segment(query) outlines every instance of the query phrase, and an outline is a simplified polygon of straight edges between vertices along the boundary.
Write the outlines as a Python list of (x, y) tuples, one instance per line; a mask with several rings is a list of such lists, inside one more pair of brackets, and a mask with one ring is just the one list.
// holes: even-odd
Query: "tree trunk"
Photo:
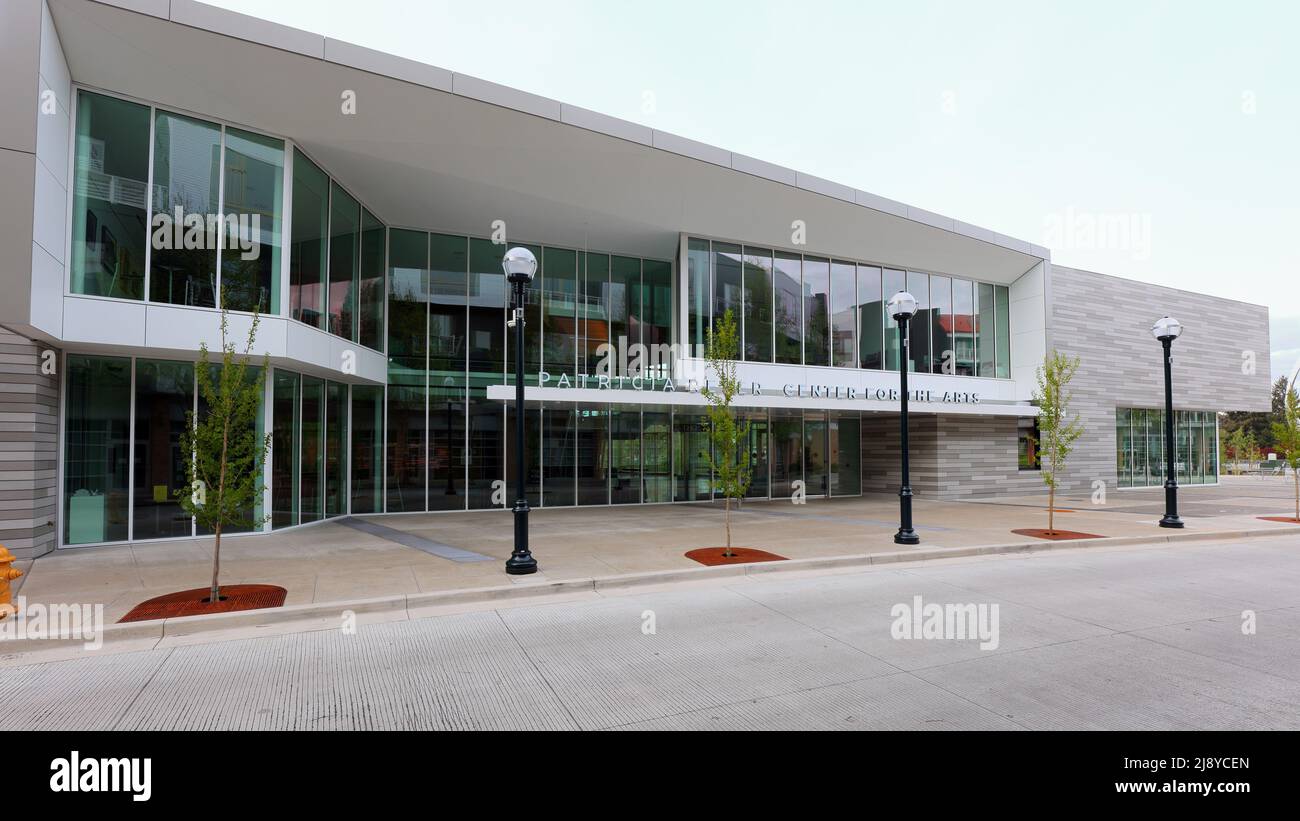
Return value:
[(724, 504), (725, 514), (726, 544), (725, 556), (730, 557), (733, 555), (731, 548), (730, 508), (731, 497), (726, 495)]
[(219, 582), (220, 556), (220, 547), (223, 522), (222, 518), (224, 507), (224, 485), (228, 447), (229, 421), (223, 427), (223, 435), (219, 477), (216, 498), (218, 505), (218, 517), (214, 528), (215, 534), (213, 571), (210, 592), (210, 602), (214, 605), (220, 601)]
[(1054, 486), (1049, 486), (1049, 526), (1047, 532), (1049, 535), (1054, 533), (1054, 497), (1055, 491)]

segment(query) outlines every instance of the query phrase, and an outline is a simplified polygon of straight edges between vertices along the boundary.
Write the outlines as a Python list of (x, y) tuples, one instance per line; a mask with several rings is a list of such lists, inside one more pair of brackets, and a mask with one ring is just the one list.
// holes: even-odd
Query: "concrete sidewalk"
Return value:
[[(361, 626), (353, 632), (333, 628), (216, 642), (158, 645), (136, 653), (82, 653), (75, 659), (0, 668), (0, 729), (49, 730), (808, 729), (1300, 729), (1300, 655), (1300, 554), (1291, 538), (1258, 538), (1221, 543), (1210, 540), (1127, 548), (1113, 546), (887, 565), (812, 576), (784, 573), (744, 574), (703, 584), (611, 591), (598, 595)], [(979, 639), (900, 640), (893, 632), (894, 607), (918, 596), (928, 603), (994, 605), (1000, 610), (997, 646), (981, 648)], [(1258, 630), (1242, 630), (1247, 610)]]
[[(387, 537), (334, 521), (269, 535), (233, 537), (223, 540), (222, 583), (268, 583), (288, 589), (287, 606), (560, 582), (700, 568), (682, 554), (694, 548), (720, 545), (724, 537), (722, 504), (702, 504), (538, 509), (531, 514), (531, 544), (542, 571), (531, 577), (509, 577), (502, 570), (512, 546), (511, 518), (507, 511), (361, 517), (395, 534)], [(154, 596), (209, 584), (211, 571), (211, 538), (63, 550), (28, 563), (18, 592), (31, 603), (103, 603), (107, 622), (116, 622), (137, 603)], [(733, 544), (767, 550), (794, 560), (898, 552), (891, 538), (897, 527), (897, 498), (887, 494), (792, 504), (787, 501), (748, 502), (733, 517)], [(1045, 495), (971, 501), (916, 500), (916, 519), (922, 550), (1026, 543), (1012, 529), (1046, 527)], [(1286, 514), (1292, 509), (1290, 479), (1225, 479), (1222, 486), (1185, 488), (1180, 497), (1189, 535), (1296, 528), (1288, 524), (1259, 521), (1258, 516)], [(1172, 532), (1156, 526), (1163, 504), (1162, 490), (1112, 492), (1105, 506), (1092, 505), (1089, 497), (1063, 497), (1057, 504), (1075, 511), (1057, 515), (1057, 527), (1112, 537), (1164, 537)], [(447, 555), (478, 554), (482, 561), (453, 560), (409, 545), (432, 543), (451, 549)]]

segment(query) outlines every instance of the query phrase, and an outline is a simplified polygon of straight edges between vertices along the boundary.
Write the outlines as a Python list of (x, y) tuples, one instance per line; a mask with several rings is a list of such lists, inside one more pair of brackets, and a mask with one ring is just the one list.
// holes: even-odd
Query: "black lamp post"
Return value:
[(900, 378), (901, 467), (902, 471), (900, 493), (900, 527), (894, 538), (895, 543), (905, 545), (918, 545), (920, 540), (912, 525), (912, 490), (910, 486), (908, 412), (908, 369), (910, 357), (909, 326), (911, 317), (916, 313), (917, 305), (916, 299), (907, 291), (900, 291), (891, 297), (887, 304), (888, 313), (898, 322), (900, 337), (899, 370)]
[(1172, 342), (1182, 333), (1182, 325), (1175, 319), (1166, 315), (1155, 323), (1151, 329), (1154, 337), (1161, 342), (1163, 349), (1165, 393), (1165, 448), (1167, 468), (1165, 487), (1166, 512), (1158, 524), (1163, 528), (1184, 528), (1184, 523), (1177, 514), (1177, 491), (1176, 470), (1177, 454), (1174, 430), (1174, 416), (1172, 392), (1171, 351)]
[(516, 499), (514, 507), (514, 548), (511, 556), (506, 562), (506, 573), (512, 575), (534, 574), (538, 568), (537, 562), (530, 552), (528, 544), (528, 516), (529, 508), (526, 496), (525, 423), (524, 309), (526, 288), (536, 272), (537, 263), (533, 254), (525, 248), (516, 247), (508, 250), (503, 259), (503, 267), (513, 288), (513, 313), (508, 325), (514, 329), (515, 378), (516, 384), (515, 411)]

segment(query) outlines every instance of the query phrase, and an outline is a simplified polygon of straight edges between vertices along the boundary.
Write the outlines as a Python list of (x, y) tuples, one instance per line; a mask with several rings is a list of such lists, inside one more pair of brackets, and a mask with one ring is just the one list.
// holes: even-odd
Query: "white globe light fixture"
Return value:
[(1160, 341), (1177, 339), (1182, 333), (1183, 327), (1179, 321), (1167, 315), (1155, 322), (1151, 329), (1152, 334), (1154, 338)]
[(891, 296), (887, 303), (887, 309), (889, 316), (896, 320), (905, 321), (915, 315), (917, 308), (917, 301), (908, 291), (900, 291)]
[(528, 283), (533, 279), (537, 268), (537, 262), (534, 254), (524, 247), (514, 247), (507, 251), (502, 262), (503, 268), (510, 281)]

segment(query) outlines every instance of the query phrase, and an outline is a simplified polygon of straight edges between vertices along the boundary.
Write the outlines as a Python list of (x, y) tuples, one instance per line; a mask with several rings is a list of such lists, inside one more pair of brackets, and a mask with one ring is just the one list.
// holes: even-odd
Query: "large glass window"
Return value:
[(789, 499), (794, 491), (794, 481), (803, 481), (803, 421), (801, 412), (797, 410), (773, 409), (771, 413), (771, 496), (775, 499)]
[(954, 353), (954, 365), (956, 375), (973, 376), (976, 372), (976, 347), (975, 340), (974, 283), (968, 280), (954, 279), (952, 283), (953, 303), (951, 342)]
[(706, 240), (692, 238), (688, 240), (687, 257), (687, 286), (688, 312), (687, 343), (691, 348), (691, 356), (703, 356), (705, 341), (705, 334), (710, 322), (710, 243)]
[(138, 299), (143, 299), (148, 217), (149, 107), (83, 91), (77, 93), (77, 105), (70, 276), (72, 293)]
[[(1116, 408), (1116, 467), (1119, 487), (1160, 487), (1165, 480), (1163, 412), (1157, 410)], [(1175, 411), (1175, 441), (1177, 452), (1175, 461), (1179, 482), (1183, 484), (1213, 484), (1218, 482), (1217, 454), (1215, 448), (1217, 440), (1217, 415), (1209, 412), (1191, 411)]]
[(774, 310), (775, 340), (775, 358), (777, 363), (802, 364), (802, 277), (800, 256), (779, 251), (774, 258), (775, 301)]
[(610, 486), (611, 503), (616, 504), (641, 502), (641, 413), (638, 406), (613, 405), (611, 409), (610, 426), (611, 471)]
[(433, 510), (456, 510), (466, 508), (465, 475), (465, 461), (466, 390), (461, 379), (448, 375), (440, 376), (434, 372), (430, 377), (428, 417), (429, 441), (428, 509)]
[(225, 225), (217, 223), (222, 135), (220, 125), (158, 110), (155, 115), (153, 172), (153, 221), (152, 225), (149, 298), (156, 302), (211, 307), (216, 304), (218, 244), (234, 245)]
[(858, 495), (861, 491), (861, 444), (860, 437), (861, 419), (857, 413), (842, 413), (832, 412), (829, 416), (829, 454), (831, 459), (830, 472), (830, 491), (833, 496)]
[(830, 364), (830, 264), (828, 260), (805, 257), (803, 261), (804, 329), (804, 365), (826, 366)]
[[(284, 146), (283, 141), (228, 127), (225, 133), (225, 155), (222, 211), (227, 220), (226, 237), (221, 256), (221, 288), (227, 301), (224, 305), (233, 310), (279, 314), (284, 172)], [(230, 240), (235, 231), (238, 235), (236, 243)]]
[(513, 488), (506, 489), (498, 499), (493, 501), (494, 483), (505, 479), (503, 409), (501, 403), (486, 399), (484, 388), (475, 386), (470, 389), (468, 421), (468, 478), (469, 508), (474, 509), (500, 508), (513, 505)]
[(908, 337), (910, 370), (926, 373), (931, 372), (931, 349), (930, 345), (931, 309), (929, 290), (929, 277), (924, 273), (908, 272), (906, 281), (908, 290), (917, 301), (917, 309), (909, 324)]
[(69, 545), (124, 540), (128, 538), (128, 505), (130, 441), (131, 363), (129, 359), (68, 355), (67, 360), (67, 388), (65, 410), (64, 484), (64, 542)]
[(851, 263), (833, 261), (831, 265), (830, 290), (832, 364), (839, 367), (858, 367), (858, 358), (855, 337), (857, 308), (856, 289), (856, 266)]
[(647, 372), (656, 377), (666, 377), (671, 370), (671, 357), (666, 347), (672, 343), (673, 311), (672, 266), (669, 262), (647, 259), (642, 261), (642, 294), (641, 307), (643, 323), (642, 332), (642, 341), (647, 350)]
[(555, 374), (574, 374), (576, 365), (577, 299), (577, 251), (546, 247), (541, 264), (542, 272), (543, 305), (542, 368)]
[[(390, 236), (388, 290), (388, 305), (387, 472), (386, 511), (391, 512), (425, 511), (426, 451), (426, 393), (428, 340), (431, 335), (428, 259), (428, 235), (421, 232), (393, 229)], [(455, 309), (453, 309), (445, 325), (454, 326)], [(434, 346), (445, 345), (439, 335)], [(462, 327), (464, 311), (461, 307)]]
[[(898, 371), (902, 355), (901, 346), (901, 340), (898, 323), (891, 316), (884, 316), (883, 321), (885, 325), (885, 353), (884, 360), (886, 370)], [(885, 268), (883, 272), (883, 291), (884, 313), (887, 313), (887, 307), (889, 299), (898, 292), (907, 290), (907, 277), (904, 271)]]
[(182, 511), (176, 493), (187, 484), (184, 455), (181, 450), (181, 439), (194, 398), (194, 367), (191, 363), (147, 360), (136, 361), (134, 443), (134, 511), (133, 540), (191, 536), (191, 518)]
[(544, 474), (543, 481), (544, 506), (570, 506), (575, 504), (576, 413), (574, 405), (566, 404), (543, 408), (543, 427), (542, 458)]
[(747, 424), (747, 445), (749, 452), (750, 483), (746, 496), (750, 498), (766, 498), (769, 494), (769, 430), (766, 410), (740, 412), (742, 420)]
[(330, 220), (328, 312), (328, 331), (351, 341), (356, 339), (356, 290), (359, 266), (360, 204), (336, 183), (331, 183)]
[(1004, 286), (995, 286), (996, 317), (997, 335), (997, 355), (996, 378), (1010, 378), (1010, 341), (1009, 318), (1009, 289)]
[(483, 239), (469, 239), (470, 251), (469, 290), (469, 370), (472, 375), (502, 375), (505, 370), (505, 310), (508, 298), (507, 283), (501, 264), (506, 248)]
[(804, 413), (804, 464), (807, 495), (824, 496), (829, 495), (828, 454), (826, 412), (822, 411)]
[(877, 267), (857, 265), (858, 356), (860, 368), (884, 369), (883, 348), (884, 323), (886, 322), (881, 294), (881, 269)]
[(348, 386), (333, 382), (327, 382), (325, 404), (326, 421), (325, 474), (325, 517), (344, 515), (348, 512), (346, 490), (350, 456), (347, 446), (347, 431), (349, 415), (348, 396)]
[(359, 306), (358, 313), (358, 340), (360, 344), (375, 350), (382, 350), (383, 337), (385, 282), (386, 228), (367, 210), (362, 208), (360, 260), (358, 291)]
[(322, 519), (324, 514), (325, 442), (325, 382), (321, 379), (304, 376), (302, 380), (301, 420), (302, 424), (301, 458), (299, 478), (300, 500), (300, 522), (306, 523)]
[(606, 405), (581, 405), (577, 412), (578, 431), (577, 438), (577, 471), (578, 505), (603, 505), (609, 503), (609, 413)]
[(301, 378), (299, 374), (278, 370), (274, 371), (273, 384), (272, 479), (272, 528), (281, 528), (299, 524), (299, 491), (298, 480), (299, 448), (301, 431), (300, 398)]
[(640, 343), (639, 299), (641, 295), (640, 280), (640, 259), (613, 255), (611, 262), (608, 305), (610, 313), (610, 326), (611, 340), (622, 353), (615, 361), (615, 367), (610, 370), (613, 375), (629, 375), (624, 368), (633, 358), (631, 346)]
[(743, 259), (744, 310), (742, 358), (747, 361), (773, 362), (773, 271), (772, 252), (769, 250), (745, 247)]
[(358, 514), (382, 512), (384, 438), (383, 434), (384, 390), (383, 386), (353, 385), (351, 389), (350, 440), (349, 455), (350, 465), (351, 513)]
[(597, 373), (603, 354), (600, 346), (616, 341), (611, 338), (611, 315), (609, 301), (610, 257), (605, 254), (579, 252), (578, 257), (579, 272), (583, 275), (582, 304), (578, 336), (579, 371), (589, 375)]
[(982, 377), (995, 378), (997, 354), (994, 285), (981, 283), (976, 286), (977, 303), (976, 308), (976, 329), (978, 362), (977, 375)]
[(671, 455), (671, 412), (669, 406), (645, 405), (642, 410), (643, 452), (643, 502), (671, 502), (673, 497)]
[(731, 310), (739, 331), (743, 319), (741, 246), (714, 241), (712, 245), (713, 257), (713, 326), (716, 330), (727, 310)]
[(953, 317), (951, 291), (951, 281), (950, 277), (931, 275), (930, 284), (932, 351), (932, 369), (934, 373), (956, 374), (956, 354), (953, 343)]
[(328, 251), (329, 179), (327, 175), (295, 148), (292, 171), (293, 181), (290, 258), (290, 303), (292, 318), (314, 327), (324, 329), (324, 296), (325, 269)]
[(709, 427), (708, 417), (704, 411), (691, 408), (677, 408), (673, 414), (673, 440), (675, 480), (674, 501), (689, 501), (711, 499), (711, 477)]

